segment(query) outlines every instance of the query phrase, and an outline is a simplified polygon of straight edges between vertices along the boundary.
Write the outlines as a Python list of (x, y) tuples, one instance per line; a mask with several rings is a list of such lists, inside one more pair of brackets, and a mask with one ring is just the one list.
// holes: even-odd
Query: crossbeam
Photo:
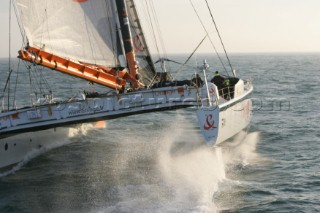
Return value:
[(111, 68), (82, 63), (63, 58), (39, 49), (34, 47), (30, 47), (25, 50), (20, 50), (18, 58), (27, 61), (46, 67), (59, 72), (83, 79), (105, 86), (115, 89), (121, 89), (125, 86), (127, 82), (136, 82), (136, 79), (132, 77), (129, 73), (124, 70), (118, 70), (115, 68)]

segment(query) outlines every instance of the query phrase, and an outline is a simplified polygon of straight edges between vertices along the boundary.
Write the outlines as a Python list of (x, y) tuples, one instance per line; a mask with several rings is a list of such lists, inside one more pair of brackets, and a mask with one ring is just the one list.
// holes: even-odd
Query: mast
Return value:
[[(127, 10), (127, 6), (125, 0), (116, 0), (116, 4), (118, 12), (119, 21), (122, 34), (122, 38), (125, 52), (128, 64), (129, 72), (133, 79), (138, 80), (137, 78), (138, 66), (137, 66), (135, 54), (133, 46), (132, 36), (129, 24), (129, 19)], [(132, 85), (133, 89), (137, 88), (137, 82), (133, 82)]]

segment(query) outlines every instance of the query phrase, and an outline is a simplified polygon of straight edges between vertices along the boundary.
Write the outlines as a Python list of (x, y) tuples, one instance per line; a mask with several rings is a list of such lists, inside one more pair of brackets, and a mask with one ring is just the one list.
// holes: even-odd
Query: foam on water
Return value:
[(232, 172), (227, 168), (231, 168), (238, 164), (245, 166), (253, 163), (260, 158), (255, 151), (259, 137), (259, 133), (252, 133), (248, 135), (244, 133), (239, 134), (231, 143), (227, 143), (218, 147), (209, 147), (205, 145), (201, 146), (202, 140), (195, 140), (193, 143), (199, 144), (198, 148), (192, 150), (186, 149), (188, 151), (184, 153), (179, 152), (179, 155), (174, 155), (171, 150), (175, 140), (179, 140), (182, 135), (186, 133), (184, 128), (176, 129), (174, 134), (167, 134), (159, 151), (159, 167), (164, 178), (168, 185), (174, 188), (175, 194), (175, 198), (178, 203), (183, 203), (184, 210), (194, 212), (217, 212), (219, 209), (219, 204), (214, 201), (214, 196), (221, 191), (219, 186), (228, 184), (232, 186), (234, 180), (228, 179), (228, 172)]
[(159, 157), (158, 162), (160, 171), (169, 187), (174, 189), (174, 194), (175, 202), (186, 210), (194, 211), (195, 210), (204, 209), (212, 211), (215, 211), (216, 207), (212, 201), (213, 194), (218, 190), (218, 183), (226, 178), (225, 174), (225, 170), (220, 148), (213, 150), (207, 147), (201, 146), (191, 151), (187, 149), (188, 151), (184, 153), (179, 152), (176, 156), (171, 150), (174, 142), (179, 139), (183, 133), (183, 129), (175, 129), (175, 134), (166, 134), (166, 136), (163, 140), (161, 149), (159, 151)]
[(263, 158), (257, 154), (256, 150), (257, 144), (259, 141), (259, 132), (255, 132), (248, 134), (244, 132), (240, 132), (233, 140), (223, 143), (222, 147), (223, 151), (223, 155), (224, 161), (226, 165), (230, 164), (237, 165), (235, 164), (240, 164), (244, 166), (251, 164), (255, 164), (260, 161), (264, 159)]
[[(253, 163), (258, 157), (255, 150), (259, 138), (257, 133), (246, 135), (243, 133), (231, 143), (222, 146), (212, 147), (205, 145), (201, 137), (186, 118), (178, 114), (175, 120), (179, 122), (167, 127), (160, 133), (147, 139), (138, 137), (130, 140), (130, 144), (125, 143), (129, 152), (124, 151), (124, 147), (120, 148), (122, 154), (118, 155), (116, 160), (120, 170), (117, 172), (128, 170), (130, 166), (139, 162), (136, 158), (149, 160), (148, 166), (153, 167), (153, 171), (141, 171), (137, 167), (132, 175), (131, 173), (132, 180), (140, 179), (139, 184), (131, 184), (118, 186), (117, 192), (120, 201), (106, 208), (101, 212), (110, 212), (114, 211), (129, 212), (219, 212), (221, 206), (219, 202), (215, 200), (215, 195), (220, 193), (220, 186), (228, 184), (229, 188), (238, 183), (237, 181), (228, 179), (228, 169), (236, 164), (240, 164), (244, 166)], [(151, 177), (156, 180), (147, 180), (146, 176)], [(149, 162), (156, 157), (155, 162)], [(192, 134), (187, 133), (194, 130)], [(227, 201), (232, 203), (232, 199)]]

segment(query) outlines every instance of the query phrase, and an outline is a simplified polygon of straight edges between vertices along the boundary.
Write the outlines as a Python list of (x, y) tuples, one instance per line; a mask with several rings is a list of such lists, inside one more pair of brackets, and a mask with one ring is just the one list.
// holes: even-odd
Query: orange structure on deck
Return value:
[(119, 70), (116, 68), (111, 68), (83, 63), (72, 61), (68, 59), (63, 58), (33, 47), (30, 47), (25, 50), (20, 50), (18, 58), (49, 68), (53, 69), (57, 71), (87, 80), (92, 82), (112, 88), (117, 89), (122, 89), (128, 81), (133, 84), (137, 84), (136, 78), (124, 70)]

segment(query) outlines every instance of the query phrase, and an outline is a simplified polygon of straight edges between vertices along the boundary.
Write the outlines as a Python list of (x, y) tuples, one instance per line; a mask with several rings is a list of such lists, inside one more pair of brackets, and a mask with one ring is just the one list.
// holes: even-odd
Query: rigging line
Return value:
[(34, 78), (35, 80), (35, 86), (36, 90), (38, 90), (40, 94), (44, 94), (43, 88), (45, 88), (41, 85), (43, 84), (43, 81), (45, 85), (43, 86), (46, 86), (45, 81), (46, 81), (43, 76), (43, 69), (38, 67), (39, 66), (35, 66)]
[[(38, 81), (40, 86), (39, 87), (40, 93), (43, 94), (45, 93), (41, 90), (46, 89), (48, 89), (46, 90), (51, 91), (51, 89), (50, 85), (46, 79), (43, 74), (43, 70), (44, 70), (42, 67), (36, 66), (35, 69), (36, 72), (39, 77), (39, 80)], [(44, 84), (43, 86), (42, 88), (42, 84)]]
[(148, 1), (146, 0), (145, 3), (146, 1), (148, 15), (150, 20), (150, 24), (152, 29), (152, 33), (155, 40), (156, 47), (158, 54), (159, 58), (160, 57), (160, 53), (157, 40), (155, 33), (154, 27), (153, 26), (151, 17), (149, 9), (151, 7), (148, 5)]
[[(39, 97), (37, 96), (38, 94), (42, 95), (41, 86), (40, 80), (41, 82), (41, 80), (39, 76), (40, 76), (39, 73), (38, 66), (35, 66), (34, 68), (34, 72), (31, 72), (30, 76), (31, 78), (35, 79), (34, 80), (34, 83), (31, 84), (32, 87), (34, 92), (36, 93), (36, 97)], [(30, 66), (30, 72), (32, 68)], [(33, 76), (32, 78), (31, 76), (33, 75)]]
[(12, 14), (12, 0), (10, 0), (9, 5), (9, 74), (8, 78), (9, 82), (8, 89), (8, 112), (10, 108), (10, 84), (11, 80), (10, 80), (12, 72), (11, 65), (11, 26), (12, 22), (11, 20), (12, 16), (11, 12)]
[(44, 72), (45, 68), (37, 66), (35, 68), (36, 72), (40, 73), (40, 83), (43, 82), (45, 89), (48, 89), (46, 90), (52, 91), (52, 89), (49, 83), (45, 77), (45, 75), (43, 75), (43, 70)]
[(154, 2), (155, 1), (151, 0), (150, 2), (151, 6), (151, 9), (154, 15), (154, 18), (158, 33), (160, 41), (161, 47), (164, 53), (164, 56), (167, 57), (167, 52), (165, 46), (165, 44), (163, 38), (162, 33), (159, 22), (158, 17), (158, 16), (155, 9)]
[(13, 106), (17, 107), (16, 106), (16, 94), (18, 82), (19, 73), (20, 69), (20, 61), (22, 60), (19, 59), (17, 70), (16, 80), (15, 84), (14, 93)]
[[(148, 29), (148, 33), (149, 37), (153, 37), (150, 35), (152, 35), (151, 26), (150, 28), (151, 22), (150, 24), (151, 20), (148, 18), (147, 11), (148, 9), (146, 7), (146, 1), (145, 4), (141, 4), (142, 6), (143, 17), (145, 21), (147, 29)], [(153, 49), (156, 45), (156, 43), (154, 39), (152, 39), (148, 40), (152, 43)]]
[(31, 97), (31, 95), (33, 91), (32, 88), (33, 90), (32, 85), (31, 71), (31, 67), (29, 67), (25, 62), (25, 66), (26, 65), (28, 70), (29, 78), (30, 92), (29, 91), (30, 97), (31, 105), (33, 105)]
[(195, 7), (192, 1), (193, 0), (189, 0), (190, 4), (192, 5), (193, 9), (197, 16), (203, 28), (207, 34), (208, 38), (209, 38), (210, 42), (214, 49), (216, 54), (217, 54), (219, 60), (227, 74), (229, 76), (228, 72), (218, 52), (210, 36), (209, 37), (209, 33), (206, 28), (198, 13), (198, 12)]
[[(33, 88), (31, 74), (30, 70), (32, 69), (31, 66), (31, 64), (30, 63), (26, 61), (22, 61), (28, 72), (29, 80), (30, 89), (29, 93), (26, 94), (30, 94), (28, 95), (32, 94), (32, 88), (33, 90), (32, 86)], [(27, 88), (27, 84), (23, 84), (25, 85), (25, 88)], [(27, 89), (24, 90), (27, 91)]]
[(51, 86), (45, 77), (43, 77), (43, 80), (47, 89), (50, 91), (52, 91), (52, 87)]
[(193, 68), (193, 66), (185, 65), (184, 63), (178, 62), (177, 61), (166, 58), (163, 58), (158, 60), (154, 63), (156, 64), (162, 61), (162, 60), (165, 61), (170, 62), (181, 65), (187, 66), (191, 68)]
[[(36, 74), (37, 73), (31, 72), (32, 68), (33, 64), (32, 66), (29, 62), (25, 61), (23, 61), (24, 64), (28, 71), (29, 77), (30, 92), (29, 93), (30, 95), (33, 91), (34, 92), (37, 94), (38, 93), (37, 89), (38, 90), (35, 85), (38, 85), (39, 83), (39, 81)], [(37, 72), (38, 65), (34, 67), (35, 72)], [(32, 79), (34, 79), (34, 82), (36, 83), (33, 83)]]
[[(161, 30), (160, 24), (157, 13), (155, 9), (154, 2), (153, 0), (149, 1), (151, 2), (152, 10), (153, 10), (154, 18), (156, 25), (160, 41), (161, 47), (163, 51), (163, 54), (165, 58), (168, 58), (168, 56), (165, 43), (163, 38), (163, 34)], [(171, 70), (172, 70), (171, 64), (168, 65), (170, 71)]]
[(204, 36), (204, 37), (194, 50), (187, 59), (180, 67), (175, 74), (177, 77), (177, 75), (188, 62), (192, 57), (194, 54), (202, 44), (207, 37), (207, 35)]
[(12, 72), (12, 69), (11, 71), (10, 69), (9, 74), (6, 81), (5, 87), (4, 87), (2, 99), (4, 99), (6, 90), (7, 90), (7, 86), (8, 88), (8, 112), (9, 110), (9, 105), (10, 93), (9, 95), (10, 89), (10, 80)]
[(22, 38), (22, 43), (24, 44), (26, 43), (25, 38), (26, 40), (26, 34), (24, 29), (23, 26), (21, 18), (21, 16), (19, 16), (18, 10), (16, 6), (17, 2), (16, 4), (16, 0), (13, 0), (13, 6), (15, 14), (19, 28)]
[(198, 45), (192, 53), (184, 63), (185, 66), (187, 63), (198, 49), (207, 37), (207, 35), (205, 35), (205, 36)]
[(37, 93), (38, 92), (36, 86), (35, 88), (35, 84), (37, 84), (37, 80), (35, 76), (33, 75), (35, 75), (33, 71), (32, 73), (32, 70), (30, 66), (29, 72), (30, 88), (31, 92), (30, 90), (30, 94), (33, 92)]
[(233, 68), (231, 64), (230, 60), (225, 47), (221, 37), (217, 26), (215, 21), (210, 7), (207, 0), (205, 0), (206, 2), (207, 7), (210, 13), (210, 15), (214, 24), (216, 30), (219, 37), (220, 41), (222, 45), (226, 56), (230, 67), (233, 74)]

